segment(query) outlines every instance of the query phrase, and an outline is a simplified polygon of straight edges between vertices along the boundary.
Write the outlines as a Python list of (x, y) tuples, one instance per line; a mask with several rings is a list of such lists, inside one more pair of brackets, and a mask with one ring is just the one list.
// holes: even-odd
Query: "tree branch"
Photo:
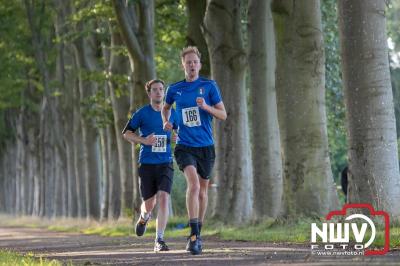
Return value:
[(124, 41), (127, 46), (130, 56), (135, 58), (140, 61), (144, 61), (144, 54), (140, 45), (137, 37), (135, 33), (132, 29), (134, 25), (130, 22), (129, 15), (127, 11), (127, 7), (124, 5), (123, 0), (113, 0), (113, 5), (116, 13), (118, 24), (119, 24)]

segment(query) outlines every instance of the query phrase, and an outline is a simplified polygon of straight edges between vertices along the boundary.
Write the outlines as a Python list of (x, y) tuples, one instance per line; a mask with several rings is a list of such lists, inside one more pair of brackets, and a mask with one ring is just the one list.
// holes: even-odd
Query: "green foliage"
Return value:
[(13, 1), (9, 2), (1, 1), (0, 4), (0, 69), (0, 146), (4, 145), (7, 139), (11, 139), (13, 132), (8, 127), (6, 123), (6, 118), (18, 108), (22, 106), (30, 107), (34, 104), (30, 102), (34, 99), (28, 99), (23, 97), (25, 89), (28, 83), (28, 76), (34, 73), (34, 60), (32, 54), (32, 50), (30, 38), (29, 28), (27, 24), (26, 13), (22, 5), (18, 2)]
[(62, 25), (62, 36), (54, 40), (57, 43), (63, 41), (71, 43), (81, 37), (86, 37), (92, 34), (99, 40), (109, 40), (109, 27), (108, 22), (113, 24), (116, 20), (113, 8), (110, 0), (99, 1), (89, 0), (90, 1), (82, 0), (74, 0), (71, 4), (75, 7), (76, 11), (68, 16), (64, 25)]
[(83, 110), (84, 117), (87, 119), (93, 118), (96, 128), (103, 128), (113, 123), (113, 117), (111, 101), (108, 96), (106, 99), (105, 95), (104, 90), (99, 90), (95, 94), (90, 96), (82, 101), (81, 103)]
[(387, 10), (386, 9), (387, 15), (387, 25), (388, 37), (390, 37), (395, 44), (396, 44), (395, 49), (398, 53), (400, 50), (400, 34), (399, 30), (400, 24), (400, 1), (388, 1), (389, 4)]
[(113, 121), (112, 105), (110, 96), (106, 95), (104, 89), (100, 89), (106, 85), (106, 83), (111, 82), (116, 86), (115, 91), (116, 97), (129, 97), (129, 92), (128, 87), (130, 84), (129, 75), (122, 75), (114, 74), (111, 76), (107, 73), (103, 71), (92, 71), (80, 70), (81, 75), (83, 80), (92, 82), (96, 82), (99, 86), (99, 90), (94, 94), (86, 98), (81, 101), (81, 106), (86, 119), (93, 118), (95, 122), (96, 127), (103, 128), (108, 125), (111, 125)]
[(0, 46), (0, 109), (14, 108), (19, 106), (21, 101), (21, 92), (24, 88), (26, 84), (25, 77), (27, 74), (27, 69), (33, 65), (33, 59), (29, 54), (29, 48), (27, 52), (29, 37), (27, 29), (27, 25), (23, 8), (19, 5), (15, 3), (8, 3), (0, 2), (0, 36), (1, 34)]
[(336, 0), (323, 0), (321, 4), (323, 31), (325, 44), (326, 65), (326, 104), (328, 124), (328, 132), (329, 150), (333, 174), (336, 181), (341, 171), (347, 163), (347, 145), (345, 121), (345, 114), (343, 88), (342, 86), (340, 60), (339, 45), (337, 7)]

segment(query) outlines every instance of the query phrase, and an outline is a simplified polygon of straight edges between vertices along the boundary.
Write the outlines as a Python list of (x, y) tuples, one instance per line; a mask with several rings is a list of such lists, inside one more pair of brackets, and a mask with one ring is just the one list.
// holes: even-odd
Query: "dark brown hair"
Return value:
[(159, 79), (153, 79), (149, 81), (145, 84), (145, 88), (147, 92), (150, 92), (151, 88), (151, 85), (155, 83), (161, 83), (164, 87), (165, 85), (165, 84), (163, 80)]

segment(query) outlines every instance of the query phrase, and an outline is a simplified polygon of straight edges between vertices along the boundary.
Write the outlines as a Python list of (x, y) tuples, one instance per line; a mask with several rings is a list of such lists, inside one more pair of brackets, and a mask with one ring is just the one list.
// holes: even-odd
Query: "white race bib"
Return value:
[(190, 127), (201, 126), (201, 122), (199, 109), (197, 106), (195, 107), (186, 108), (182, 109), (182, 114), (183, 122), (185, 126)]
[(156, 141), (155, 143), (152, 147), (152, 152), (166, 152), (167, 146), (167, 136), (165, 135), (154, 135), (155, 139), (156, 137)]

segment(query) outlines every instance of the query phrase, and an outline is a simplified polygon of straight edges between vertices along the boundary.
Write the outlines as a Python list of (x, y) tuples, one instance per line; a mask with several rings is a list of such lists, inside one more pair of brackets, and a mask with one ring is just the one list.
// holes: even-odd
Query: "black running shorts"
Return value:
[(210, 179), (215, 160), (215, 152), (214, 145), (203, 147), (191, 147), (179, 144), (177, 144), (175, 148), (174, 153), (175, 158), (180, 170), (183, 171), (185, 167), (189, 165), (193, 165), (197, 170), (199, 176), (204, 179)]
[(141, 164), (139, 167), (139, 179), (141, 195), (143, 200), (146, 200), (154, 196), (160, 190), (170, 194), (173, 182), (173, 163), (166, 163), (164, 164)]

